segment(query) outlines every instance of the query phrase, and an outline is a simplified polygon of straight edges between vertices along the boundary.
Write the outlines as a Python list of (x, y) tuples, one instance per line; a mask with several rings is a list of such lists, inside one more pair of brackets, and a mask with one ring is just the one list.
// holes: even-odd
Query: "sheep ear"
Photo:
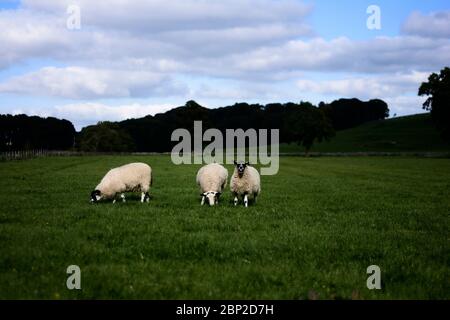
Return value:
[(251, 164), (248, 162), (244, 163), (248, 166)]
[(222, 193), (220, 192), (216, 192), (216, 195), (220, 196)]
[(237, 164), (236, 160), (233, 160), (234, 165), (238, 165)]

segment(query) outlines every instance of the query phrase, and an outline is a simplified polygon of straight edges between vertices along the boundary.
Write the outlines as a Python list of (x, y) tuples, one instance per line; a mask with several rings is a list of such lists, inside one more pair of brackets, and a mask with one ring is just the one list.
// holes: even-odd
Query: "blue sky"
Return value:
[[(349, 0), (330, 1), (326, 0), (317, 0), (308, 2), (313, 4), (315, 8), (312, 18), (312, 23), (316, 31), (326, 39), (330, 39), (341, 36), (351, 37), (353, 39), (369, 39), (375, 36), (394, 36), (400, 34), (401, 25), (413, 11), (419, 11), (423, 13), (428, 13), (436, 11), (445, 11), (450, 9), (449, 2), (445, 0), (397, 1)], [(377, 5), (381, 8), (382, 30), (368, 30), (365, 26), (367, 15), (363, 14), (369, 5)]]
[[(402, 115), (420, 113), (422, 98), (416, 96), (417, 88), (429, 73), (439, 71), (450, 61), (450, 6), (447, 1), (361, 1), (231, 0), (224, 1), (172, 0), (141, 0), (125, 4), (120, 0), (101, 1), (75, 0), (25, 0), (0, 2), (0, 89), (0, 113), (25, 113), (70, 119), (78, 128), (102, 120), (119, 120), (162, 112), (193, 99), (208, 107), (219, 107), (241, 101), (265, 103), (307, 100), (316, 103), (343, 97), (356, 97), (362, 99), (380, 98), (388, 102), (392, 114)], [(368, 5), (378, 5), (381, 11), (381, 30), (369, 30), (366, 26)], [(74, 3), (80, 11), (80, 30), (67, 29), (67, 20), (79, 16), (67, 14), (67, 8)]]

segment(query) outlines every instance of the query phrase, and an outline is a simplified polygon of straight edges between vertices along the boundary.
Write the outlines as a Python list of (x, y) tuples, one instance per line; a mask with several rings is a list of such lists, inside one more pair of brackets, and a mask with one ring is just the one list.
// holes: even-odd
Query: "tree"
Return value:
[(288, 141), (295, 141), (304, 147), (306, 156), (307, 156), (315, 141), (320, 143), (324, 140), (328, 140), (336, 134), (330, 120), (324, 111), (314, 106), (308, 102), (302, 102), (299, 104), (288, 104), (289, 111), (285, 121), (283, 129), (288, 132), (287, 137)]
[(56, 150), (66, 150), (73, 147), (75, 135), (75, 129), (72, 123), (66, 120), (62, 120), (51, 117), (43, 118), (36, 116), (29, 116), (21, 114), (19, 115), (0, 115), (0, 151), (9, 150), (37, 149)]
[(428, 77), (428, 81), (421, 84), (417, 95), (422, 96), (424, 95), (429, 96), (423, 104), (423, 109), (430, 111), (432, 119), (441, 135), (446, 141), (450, 141), (450, 67), (446, 67), (440, 71), (440, 74), (433, 73)]
[(323, 110), (331, 120), (335, 130), (342, 130), (352, 128), (362, 124), (366, 122), (385, 119), (389, 116), (389, 109), (387, 104), (383, 101), (379, 99), (376, 99), (365, 102), (355, 98), (351, 99), (342, 99), (336, 100), (328, 104), (321, 102), (318, 107)]
[(134, 143), (129, 134), (116, 123), (106, 122), (100, 122), (96, 125), (83, 128), (78, 137), (77, 141), (77, 145), (80, 150), (89, 152), (93, 151), (100, 152), (128, 152), (134, 150)]
[(156, 115), (135, 119), (130, 119), (115, 123), (102, 123), (84, 128), (78, 136), (77, 145), (80, 150), (87, 151), (129, 151), (130, 147), (133, 151), (144, 152), (148, 151), (157, 152), (169, 152), (177, 142), (171, 141), (171, 134), (175, 129), (183, 128), (193, 133), (194, 121), (202, 121), (203, 130), (210, 128), (216, 128), (226, 135), (226, 129), (280, 129), (280, 143), (296, 142), (304, 146), (308, 153), (314, 143), (331, 138), (334, 134), (332, 124), (324, 110), (318, 108), (307, 102), (295, 103), (275, 103), (264, 105), (240, 102), (230, 106), (212, 109), (208, 109), (191, 100), (184, 105)]

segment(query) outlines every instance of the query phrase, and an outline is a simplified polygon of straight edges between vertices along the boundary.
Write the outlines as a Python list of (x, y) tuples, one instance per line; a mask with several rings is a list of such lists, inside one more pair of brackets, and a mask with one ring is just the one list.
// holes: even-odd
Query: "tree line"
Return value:
[(384, 119), (389, 115), (388, 105), (381, 100), (372, 100), (365, 102), (355, 99), (341, 99), (328, 104), (320, 103), (318, 107), (308, 102), (292, 103), (274, 103), (263, 105), (259, 104), (237, 103), (233, 105), (214, 109), (208, 109), (191, 100), (184, 105), (163, 113), (136, 119), (130, 119), (119, 122), (103, 122), (83, 128), (77, 138), (77, 147), (83, 151), (108, 151), (167, 152), (171, 150), (176, 142), (171, 142), (171, 133), (178, 128), (185, 128), (192, 133), (194, 121), (202, 120), (204, 130), (211, 128), (218, 128), (224, 135), (226, 129), (280, 129), (280, 143), (297, 143), (303, 146), (307, 152), (312, 147), (313, 143), (331, 139), (335, 135), (335, 131), (356, 126), (365, 122)]
[(52, 117), (44, 118), (36, 116), (28, 116), (24, 114), (18, 115), (0, 115), (0, 151), (29, 150), (39, 149), (52, 150), (68, 150), (74, 147), (76, 131), (72, 123), (67, 120), (62, 120)]
[(224, 133), (226, 129), (280, 129), (280, 143), (298, 143), (308, 151), (315, 142), (331, 139), (335, 135), (335, 131), (356, 126), (365, 122), (383, 119), (389, 116), (389, 110), (387, 104), (381, 100), (372, 100), (365, 102), (355, 99), (340, 99), (328, 104), (321, 103), (317, 107), (308, 102), (292, 103), (272, 103), (264, 105), (259, 104), (237, 103), (233, 105), (214, 109), (208, 109), (191, 100), (184, 105), (154, 116), (149, 115), (145, 117), (117, 122), (104, 121), (84, 128), (77, 133), (70, 121), (57, 119), (52, 117), (45, 118), (23, 115), (0, 115), (0, 151), (31, 149), (62, 150), (76, 150), (88, 152), (169, 152), (177, 142), (171, 142), (171, 133), (178, 128), (184, 128), (193, 132), (194, 121), (202, 120), (204, 130), (215, 127)]

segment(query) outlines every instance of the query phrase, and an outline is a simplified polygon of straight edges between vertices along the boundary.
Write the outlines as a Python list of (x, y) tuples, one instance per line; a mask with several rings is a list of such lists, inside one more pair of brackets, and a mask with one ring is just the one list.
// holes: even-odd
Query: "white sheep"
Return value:
[(228, 172), (222, 165), (215, 163), (211, 163), (200, 168), (197, 174), (196, 181), (200, 188), (201, 194), (201, 205), (203, 205), (206, 198), (210, 206), (218, 204), (219, 198), (224, 188), (226, 187), (228, 178)]
[(230, 181), (230, 189), (234, 196), (234, 205), (236, 206), (238, 203), (238, 196), (242, 196), (245, 207), (248, 207), (248, 197), (249, 195), (253, 196), (254, 202), (256, 203), (257, 196), (260, 194), (261, 190), (260, 176), (258, 172), (254, 167), (250, 166), (248, 162), (245, 163), (241, 162), (238, 163), (234, 160), (235, 167), (233, 175)]
[(149, 190), (152, 183), (152, 170), (150, 166), (144, 163), (131, 163), (109, 170), (91, 194), (91, 202), (96, 202), (102, 199), (114, 199), (112, 203), (116, 203), (116, 195), (120, 193), (123, 202), (126, 202), (124, 192), (141, 192), (141, 202), (149, 201)]

